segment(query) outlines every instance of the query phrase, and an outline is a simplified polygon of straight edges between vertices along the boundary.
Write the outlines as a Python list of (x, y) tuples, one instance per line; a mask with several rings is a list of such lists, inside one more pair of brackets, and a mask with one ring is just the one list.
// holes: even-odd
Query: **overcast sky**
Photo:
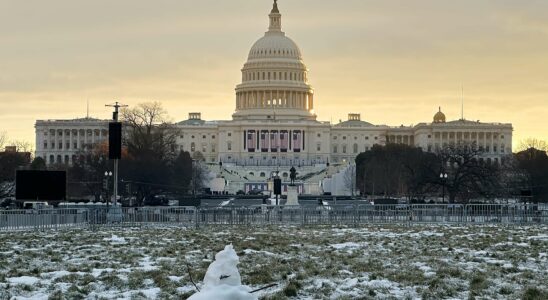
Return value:
[[(460, 118), (461, 85), (464, 85), (465, 119), (514, 124), (514, 147), (525, 137), (548, 138), (548, 1), (464, 0), (382, 0), (377, 1), (355, 0), (279, 0), (283, 29), (300, 47), (310, 72), (309, 79), (315, 90), (315, 110), (320, 120), (337, 122), (351, 112), (361, 113), (362, 119), (372, 123), (398, 126), (430, 121), (440, 105), (450, 120)], [(161, 101), (174, 121), (186, 120), (188, 112), (199, 111), (205, 119), (230, 119), (235, 106), (234, 88), (241, 78), (240, 70), (251, 46), (267, 29), (272, 0), (157, 0), (153, 1), (121, 0), (76, 1), (72, 0), (0, 0), (0, 131), (7, 131), (10, 138), (34, 141), (34, 123), (36, 119), (72, 118), (85, 116), (88, 99), (92, 117), (110, 118), (110, 110), (103, 105), (117, 100), (130, 105), (148, 101)]]

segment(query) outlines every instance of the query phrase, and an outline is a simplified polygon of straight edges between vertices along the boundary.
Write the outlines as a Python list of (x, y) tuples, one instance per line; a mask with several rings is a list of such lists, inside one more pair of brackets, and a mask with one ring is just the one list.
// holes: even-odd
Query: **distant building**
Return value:
[(35, 125), (36, 139), (36, 148), (35, 157), (42, 157), (47, 164), (72, 164), (77, 157), (77, 155), (83, 151), (92, 149), (96, 145), (108, 140), (108, 120), (102, 120), (91, 118), (82, 118), (70, 120), (38, 120)]
[(31, 153), (29, 152), (19, 152), (16, 146), (6, 146), (3, 152), (1, 150), (0, 153), (0, 158), (1, 158), (7, 155), (11, 155), (15, 154), (23, 158), (24, 164), (29, 164), (31, 161)]

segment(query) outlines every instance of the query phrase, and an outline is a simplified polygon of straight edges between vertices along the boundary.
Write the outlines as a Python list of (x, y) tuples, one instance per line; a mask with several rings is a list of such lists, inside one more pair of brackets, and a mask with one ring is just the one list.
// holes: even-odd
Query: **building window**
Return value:
[(215, 135), (212, 135), (212, 139), (215, 139)]
[(213, 143), (211, 146), (211, 152), (215, 153), (216, 149), (215, 150), (215, 146)]
[(347, 148), (346, 145), (343, 145), (342, 148), (342, 153), (346, 153), (347, 152)]
[(333, 153), (337, 153), (338, 151), (338, 146), (337, 145), (333, 145)]
[(47, 149), (48, 147), (48, 143), (46, 142), (45, 141), (43, 145), (45, 146), (42, 148)]
[(367, 136), (366, 135), (365, 140), (369, 140), (369, 137)]
[(193, 139), (196, 137), (193, 135), (190, 137)]
[(333, 139), (336, 140), (337, 138), (337, 136), (333, 136)]
[(320, 138), (321, 136), (320, 132), (319, 134), (318, 132), (317, 137)]
[(319, 142), (317, 145), (317, 150), (318, 152), (321, 151), (321, 145)]
[(346, 140), (346, 136), (343, 136), (343, 140)]
[(195, 144), (193, 141), (191, 144), (191, 152), (195, 152)]
[(74, 141), (73, 146), (74, 149), (78, 149), (78, 144), (79, 143), (75, 142)]
[(207, 151), (207, 145), (202, 145), (202, 153), (206, 153)]
[(66, 149), (70, 149), (70, 142), (66, 142)]
[(230, 151), (232, 150), (232, 143), (231, 142), (227, 142), (227, 150)]
[(62, 149), (62, 145), (63, 146), (61, 141), (60, 143), (59, 141), (58, 145), (58, 149)]
[(353, 153), (357, 153), (358, 151), (358, 144), (354, 144), (353, 147)]
[(229, 132), (228, 135), (228, 137), (231, 137), (231, 132)]
[(205, 139), (206, 139), (206, 135), (203, 135), (202, 138)]

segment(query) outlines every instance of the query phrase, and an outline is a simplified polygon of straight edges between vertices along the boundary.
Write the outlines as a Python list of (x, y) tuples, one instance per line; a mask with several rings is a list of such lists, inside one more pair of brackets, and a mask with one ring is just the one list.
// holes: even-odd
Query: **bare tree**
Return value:
[(470, 143), (460, 142), (456, 144), (450, 144), (441, 150), (439, 154), (441, 172), (448, 174), (448, 178), (443, 183), (440, 178), (440, 184), (444, 184), (447, 189), (450, 202), (455, 202), (457, 196), (461, 196), (461, 200), (465, 202), (471, 197), (476, 195), (480, 196), (489, 197), (493, 196), (499, 189), (500, 177), (498, 165), (482, 159), (483, 151), (480, 150), (475, 143)]
[(171, 188), (165, 185), (170, 182), (172, 178), (174, 161), (179, 153), (176, 142), (180, 131), (169, 120), (165, 109), (157, 102), (141, 103), (134, 108), (122, 110), (121, 117), (124, 127), (124, 145), (127, 150), (126, 158), (121, 160), (121, 178), (132, 182), (139, 204), (143, 204), (147, 199), (152, 200), (158, 194)]
[(518, 148), (518, 152), (524, 151), (532, 148), (543, 151), (547, 151), (548, 153), (548, 142), (546, 141), (535, 138), (529, 138), (525, 139), (521, 141)]
[(349, 164), (345, 170), (344, 174), (343, 175), (343, 186), (347, 192), (348, 190), (353, 197), (356, 186), (356, 165), (354, 164)]
[(13, 140), (9, 142), (11, 143), (10, 144), (16, 147), (18, 152), (28, 152), (33, 153), (34, 151), (34, 147), (30, 142), (22, 140)]
[(176, 142), (179, 130), (169, 122), (166, 111), (159, 102), (150, 102), (141, 104), (131, 109), (122, 109), (122, 120), (128, 128), (124, 131), (125, 135), (124, 142), (130, 155), (136, 155), (153, 156), (160, 159), (174, 159), (178, 153), (176, 146)]
[(8, 140), (8, 137), (6, 132), (5, 131), (1, 131), (3, 132), (0, 132), (0, 152), (5, 147)]

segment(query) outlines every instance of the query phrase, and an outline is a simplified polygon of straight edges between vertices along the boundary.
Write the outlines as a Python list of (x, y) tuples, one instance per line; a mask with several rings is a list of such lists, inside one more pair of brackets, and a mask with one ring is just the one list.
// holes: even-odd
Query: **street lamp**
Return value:
[(108, 207), (110, 201), (109, 196), (109, 177), (112, 177), (113, 175), (112, 171), (105, 171), (104, 175), (105, 177), (105, 182), (104, 186), (106, 193), (106, 201), (105, 201)]
[(448, 176), (448, 174), (444, 172), (442, 172), (441, 174), (440, 172), (440, 177), (442, 184), (442, 203), (445, 203), (445, 184), (447, 180)]

